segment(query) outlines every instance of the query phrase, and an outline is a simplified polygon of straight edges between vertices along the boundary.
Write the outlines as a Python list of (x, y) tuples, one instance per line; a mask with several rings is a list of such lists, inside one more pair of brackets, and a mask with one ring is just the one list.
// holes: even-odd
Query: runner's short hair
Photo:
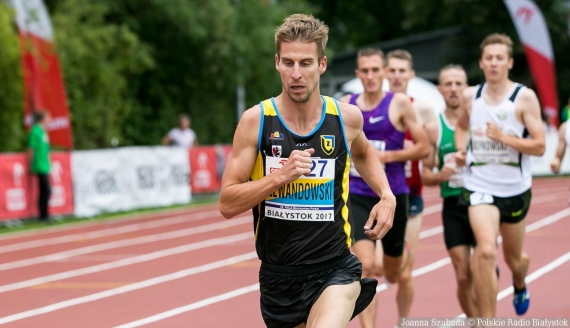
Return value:
[(513, 42), (511, 38), (507, 35), (505, 34), (493, 33), (484, 38), (480, 46), (480, 52), (481, 52), (480, 56), (482, 57), (484, 48), (488, 45), (497, 44), (502, 44), (507, 46), (508, 50), (509, 57), (512, 58), (513, 54)]
[(398, 49), (391, 51), (387, 54), (386, 59), (386, 63), (390, 60), (388, 59), (394, 58), (408, 61), (410, 65), (410, 69), (413, 69), (413, 62), (411, 53), (405, 50), (401, 49)]
[(462, 65), (456, 64), (449, 64), (441, 68), (438, 74), (438, 83), (442, 82), (441, 81), (441, 74), (446, 71), (448, 70), (455, 69), (463, 71), (465, 74), (465, 70)]
[(385, 64), (385, 56), (384, 52), (380, 49), (376, 48), (364, 48), (360, 50), (359, 50), (357, 54), (356, 61), (357, 67), (359, 58), (364, 57), (368, 57), (372, 56), (377, 55), (382, 59), (383, 65)]
[(311, 15), (299, 14), (294, 14), (287, 17), (280, 26), (276, 29), (275, 40), (277, 54), (280, 55), (280, 47), (282, 42), (305, 42), (310, 43), (315, 42), (317, 46), (318, 59), (321, 60), (325, 55), (325, 51), (328, 38), (329, 27), (323, 22), (315, 18)]

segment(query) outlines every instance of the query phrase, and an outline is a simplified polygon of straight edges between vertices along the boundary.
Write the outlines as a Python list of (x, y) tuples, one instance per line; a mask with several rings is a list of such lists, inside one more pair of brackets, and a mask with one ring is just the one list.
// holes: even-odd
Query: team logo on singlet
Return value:
[(275, 157), (281, 157), (282, 151), (282, 146), (280, 145), (272, 145), (272, 155)]
[(278, 131), (274, 131), (276, 132), (270, 134), (270, 138), (268, 139), (275, 140), (282, 140), (284, 139), (284, 135)]
[(335, 146), (335, 136), (333, 135), (321, 135), (321, 145), (322, 149), (325, 154), (330, 155), (333, 153)]
[(499, 109), (496, 113), (497, 118), (500, 120), (505, 120), (507, 118), (507, 114), (503, 109)]

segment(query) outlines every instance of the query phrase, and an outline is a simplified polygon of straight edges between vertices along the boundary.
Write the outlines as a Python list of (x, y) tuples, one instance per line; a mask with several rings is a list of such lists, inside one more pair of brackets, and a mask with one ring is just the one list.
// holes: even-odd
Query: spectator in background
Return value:
[(561, 124), (567, 121), (569, 117), (570, 111), (570, 99), (569, 97), (567, 105), (562, 109), (561, 118)]
[(167, 146), (171, 144), (175, 146), (190, 148), (198, 144), (197, 137), (194, 131), (190, 128), (191, 124), (191, 120), (189, 116), (185, 114), (181, 114), (179, 117), (179, 127), (171, 129), (167, 135), (163, 137), (162, 144)]
[(49, 152), (50, 148), (48, 135), (46, 131), (51, 117), (49, 113), (40, 109), (34, 113), (34, 124), (31, 129), (28, 138), (28, 150), (27, 152), (30, 165), (30, 172), (37, 176), (39, 189), (38, 205), (39, 207), (39, 221), (50, 223), (48, 208), (49, 199), (51, 195), (51, 188), (49, 179), (50, 165)]

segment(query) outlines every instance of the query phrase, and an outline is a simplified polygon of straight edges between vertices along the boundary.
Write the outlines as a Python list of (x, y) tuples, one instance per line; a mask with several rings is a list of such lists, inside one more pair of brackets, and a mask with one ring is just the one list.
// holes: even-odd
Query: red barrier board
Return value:
[(222, 176), (227, 162), (231, 153), (231, 146), (225, 145), (217, 145), (215, 146), (202, 146), (194, 147), (189, 150), (189, 154), (191, 173), (190, 181), (193, 195), (194, 194), (218, 192), (220, 189)]
[[(38, 216), (37, 202), (38, 194), (38, 189), (37, 176), (30, 174), (28, 162), (27, 158), (25, 154), (2, 154), (0, 157), (0, 220), (5, 220), (21, 218), (32, 218)], [(51, 166), (50, 179), (52, 191), (49, 203), (50, 210), (50, 214), (69, 214), (73, 213), (73, 191), (71, 175), (70, 154), (66, 153), (57, 152), (51, 154)]]
[(219, 181), (217, 171), (217, 158), (216, 149), (211, 146), (200, 146), (191, 148), (189, 152), (191, 173), (191, 183), (192, 193), (200, 193), (217, 192), (219, 189)]

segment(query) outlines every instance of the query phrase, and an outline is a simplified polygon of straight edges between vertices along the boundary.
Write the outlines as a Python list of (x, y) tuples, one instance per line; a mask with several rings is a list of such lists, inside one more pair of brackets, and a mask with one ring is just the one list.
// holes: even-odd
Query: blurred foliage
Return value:
[[(511, 79), (515, 80), (534, 88), (534, 83), (527, 64), (523, 48), (509, 13), (503, 1), (489, 0), (401, 0), (406, 18), (401, 24), (401, 28), (409, 33), (414, 33), (441, 28), (449, 26), (461, 25), (468, 28), (468, 33), (460, 38), (453, 38), (454, 46), (464, 50), (460, 58), (455, 58), (456, 61), (465, 64), (471, 83), (481, 83), (484, 78), (478, 64), (480, 53), (479, 45), (485, 36), (495, 32), (508, 34), (515, 42), (514, 53), (514, 65), (510, 75)], [(563, 5), (561, 0), (541, 0), (535, 2), (542, 12), (548, 27), (554, 52), (560, 107), (563, 107), (570, 95), (570, 41), (570, 37), (568, 33), (567, 10)]]
[(154, 66), (150, 47), (141, 42), (138, 37), (126, 24), (107, 22), (106, 17), (110, 12), (110, 7), (102, 2), (75, 0), (64, 0), (58, 2), (53, 11), (52, 18), (55, 34), (55, 40), (64, 75), (76, 149), (88, 149), (108, 146), (113, 137), (121, 139), (124, 126), (130, 123), (126, 121), (137, 106), (137, 100), (130, 96), (128, 75), (141, 74)]
[(402, 0), (384, 0), (380, 1), (358, 0), (345, 1), (339, 0), (309, 0), (316, 7), (318, 18), (323, 20), (330, 28), (329, 41), (328, 46), (337, 51), (347, 50), (369, 44), (404, 36), (406, 32), (401, 28), (402, 22), (405, 18)]
[[(515, 65), (511, 78), (534, 87), (518, 37), (503, 1), (489, 0), (387, 0), (374, 2), (363, 0), (278, 0), (44, 0), (50, 12), (55, 33), (55, 43), (61, 62), (71, 114), (76, 150), (109, 147), (113, 138), (117, 138), (121, 145), (157, 145), (166, 132), (176, 125), (180, 112), (192, 115), (192, 126), (202, 144), (230, 142), (237, 122), (237, 85), (242, 82), (246, 91), (246, 109), (280, 92), (280, 81), (274, 66), (274, 29), (288, 15), (295, 12), (312, 13), (330, 26), (330, 34), (327, 53), (334, 60), (334, 53), (381, 41), (451, 26), (465, 26), (467, 34), (449, 40), (453, 47), (464, 51), (449, 55), (451, 59), (467, 67), (472, 84), (480, 82), (483, 76), (478, 67), (479, 44), (484, 36), (492, 32), (505, 32), (515, 39)], [(24, 134), (22, 122), (23, 91), (22, 87), (19, 39), (11, 11), (0, 3), (0, 151), (22, 150)], [(567, 32), (566, 12), (559, 0), (537, 1), (548, 23), (555, 54), (560, 98), (563, 104), (570, 93), (570, 39)]]
[(23, 123), (23, 91), (20, 44), (17, 29), (14, 22), (14, 11), (0, 1), (0, 151), (19, 151), (24, 148), (25, 140), (25, 133)]
[(127, 123), (123, 127), (123, 134), (128, 144), (156, 144), (169, 129), (177, 125), (177, 118), (180, 113), (188, 113), (192, 118), (192, 127), (196, 132), (201, 143), (230, 142), (237, 122), (236, 106), (238, 81), (242, 81), (246, 90), (246, 106), (251, 107), (261, 100), (280, 92), (280, 86), (274, 66), (274, 49), (273, 38), (275, 26), (296, 9), (301, 11), (306, 7), (302, 1), (292, 1), (271, 5), (258, 0), (210, 0), (206, 1), (184, 0), (171, 1), (151, 0), (104, 0), (112, 9), (112, 14), (107, 17), (110, 22), (123, 22), (133, 30), (144, 43), (153, 49), (154, 68), (140, 75), (130, 74), (129, 91), (137, 101), (136, 110), (129, 112)]

